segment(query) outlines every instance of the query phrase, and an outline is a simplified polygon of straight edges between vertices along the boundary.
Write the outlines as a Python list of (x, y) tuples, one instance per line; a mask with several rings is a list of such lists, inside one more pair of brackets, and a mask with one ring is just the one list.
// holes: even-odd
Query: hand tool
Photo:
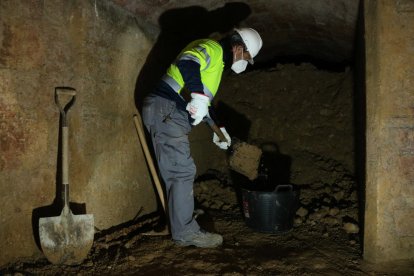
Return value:
[[(141, 117), (138, 112), (133, 116), (135, 125), (144, 154), (148, 165), (160, 200), (164, 211), (167, 218), (168, 218), (167, 208), (164, 194), (157, 172), (146, 141), (144, 130)], [(146, 235), (169, 235), (169, 230), (167, 226), (163, 231), (158, 232), (152, 231), (148, 233), (143, 233)]]
[(46, 257), (51, 263), (56, 264), (76, 265), (82, 262), (86, 257), (92, 246), (94, 237), (94, 218), (92, 214), (78, 215), (74, 215), (70, 209), (69, 204), (69, 179), (68, 175), (69, 165), (69, 154), (68, 143), (69, 131), (67, 121), (67, 117), (69, 109), (75, 101), (76, 97), (76, 90), (69, 87), (55, 87), (55, 101), (60, 111), (62, 122), (61, 132), (62, 134), (62, 177), (61, 181), (62, 189), (62, 201), (64, 206), (60, 216), (39, 218), (39, 229), (40, 241), (42, 250)]

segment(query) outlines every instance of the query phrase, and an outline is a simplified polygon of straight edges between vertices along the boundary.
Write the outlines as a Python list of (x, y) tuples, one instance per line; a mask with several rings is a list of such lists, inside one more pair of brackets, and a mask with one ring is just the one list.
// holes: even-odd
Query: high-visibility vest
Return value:
[[(182, 52), (178, 56), (177, 60), (192, 60), (200, 64), (200, 69), (201, 81), (203, 85), (203, 92), (209, 97), (211, 102), (219, 87), (224, 67), (223, 54), (223, 50), (219, 43), (210, 39), (201, 39), (193, 42), (186, 46)], [(184, 86), (184, 81), (178, 67), (173, 63), (168, 69), (166, 74), (162, 79), (171, 86), (173, 90), (180, 94)], [(197, 92), (196, 90), (191, 92)]]

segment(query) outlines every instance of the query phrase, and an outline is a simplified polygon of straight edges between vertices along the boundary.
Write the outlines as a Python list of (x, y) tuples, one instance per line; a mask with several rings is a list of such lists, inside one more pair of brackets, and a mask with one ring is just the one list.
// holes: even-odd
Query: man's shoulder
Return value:
[(194, 41), (196, 42), (195, 45), (200, 46), (214, 52), (222, 53), (223, 51), (223, 50), (219, 42), (213, 39), (207, 38), (205, 39), (201, 39)]

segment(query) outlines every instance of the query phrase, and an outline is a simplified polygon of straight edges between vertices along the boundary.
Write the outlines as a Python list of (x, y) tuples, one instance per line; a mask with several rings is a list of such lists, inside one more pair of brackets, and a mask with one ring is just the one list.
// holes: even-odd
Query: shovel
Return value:
[(154, 162), (151, 156), (145, 136), (141, 117), (139, 113), (137, 113), (133, 116), (135, 125), (144, 154), (152, 176), (162, 205), (164, 211), (167, 216), (168, 216), (167, 208), (163, 190), (156, 170), (155, 167)]
[(93, 244), (94, 232), (94, 219), (93, 215), (73, 215), (69, 205), (68, 157), (68, 136), (67, 113), (72, 104), (75, 102), (76, 90), (69, 87), (56, 87), (55, 101), (60, 111), (62, 119), (62, 198), (64, 206), (60, 216), (40, 218), (39, 223), (39, 229), (40, 241), (42, 250), (46, 257), (51, 263), (56, 264), (74, 265), (79, 264), (85, 259)]
[[(258, 169), (262, 153), (262, 151), (259, 147), (245, 143), (236, 138), (232, 138), (233, 142), (231, 148), (229, 149), (230, 155), (229, 161), (229, 165), (232, 170), (237, 172), (245, 176), (252, 181), (258, 177)], [(220, 142), (227, 141), (223, 133), (219, 127), (215, 123), (211, 118), (207, 117), (206, 121), (209, 126), (218, 137)]]
[[(163, 190), (152, 158), (146, 140), (141, 116), (138, 112), (133, 116), (135, 125), (144, 154), (152, 176), (156, 189), (164, 211), (168, 218), (168, 212), (165, 198)], [(155, 231), (153, 230), (143, 234), (150, 236), (161, 236), (168, 235), (170, 232), (167, 225), (162, 231)]]

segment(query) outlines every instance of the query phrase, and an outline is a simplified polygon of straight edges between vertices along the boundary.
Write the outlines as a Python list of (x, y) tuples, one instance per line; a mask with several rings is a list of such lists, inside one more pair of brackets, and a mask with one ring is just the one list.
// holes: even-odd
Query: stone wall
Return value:
[(154, 191), (132, 118), (135, 112), (134, 95), (136, 78), (153, 44), (138, 25), (136, 19), (108, 1), (77, 0), (65, 1), (42, 1), (8, 0), (0, 2), (0, 227), (0, 265), (19, 258), (39, 255), (37, 232), (38, 217), (60, 215), (56, 198), (57, 183), (60, 183), (59, 113), (54, 101), (54, 89), (58, 86), (68, 86), (77, 89), (77, 100), (69, 112), (69, 154), (69, 179), (71, 186), (71, 201), (82, 210), (94, 215), (97, 229), (105, 229), (134, 218), (142, 208), (142, 215), (156, 210)]
[(414, 258), (414, 222), (413, 218), (414, 210), (414, 132), (414, 46), (414, 2), (410, 0), (392, 1), (385, 1), (367, 0), (365, 6), (366, 80), (367, 106), (366, 155), (366, 200), (364, 257), (368, 260), (375, 262)]

